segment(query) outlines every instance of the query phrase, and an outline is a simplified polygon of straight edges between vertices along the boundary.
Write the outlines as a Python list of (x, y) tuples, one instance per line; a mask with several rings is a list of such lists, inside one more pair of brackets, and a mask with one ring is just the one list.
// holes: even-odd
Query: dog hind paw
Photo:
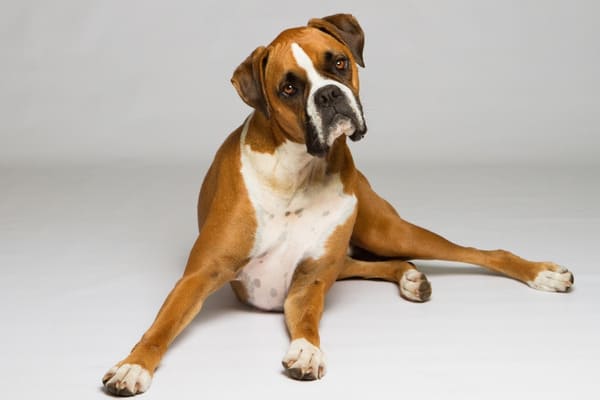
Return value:
[(313, 380), (320, 379), (325, 375), (326, 367), (324, 356), (321, 350), (317, 347), (313, 345), (304, 338), (292, 340), (288, 352), (284, 358), (282, 363), (288, 375), (292, 378), (298, 380)]
[(410, 269), (403, 274), (399, 283), (401, 296), (408, 300), (416, 302), (426, 302), (430, 297), (432, 292), (430, 284), (426, 277), (423, 273), (413, 269)]
[(150, 386), (152, 378), (149, 372), (138, 364), (124, 364), (115, 366), (108, 371), (104, 376), (102, 381), (107, 391), (113, 395), (122, 396), (132, 396), (146, 391)]
[(531, 287), (540, 290), (554, 292), (566, 292), (574, 285), (574, 275), (567, 269), (559, 265), (552, 263), (547, 263), (546, 269), (539, 272), (533, 281), (526, 282)]

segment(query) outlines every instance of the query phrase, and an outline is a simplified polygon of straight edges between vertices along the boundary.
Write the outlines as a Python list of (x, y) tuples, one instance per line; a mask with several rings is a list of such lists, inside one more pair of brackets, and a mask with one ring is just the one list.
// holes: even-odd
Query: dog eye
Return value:
[(345, 58), (341, 58), (335, 61), (335, 68), (340, 71), (343, 71), (347, 69), (348, 65), (348, 60)]
[(287, 96), (290, 97), (294, 96), (298, 91), (298, 88), (292, 84), (290, 83), (288, 83), (284, 85), (282, 89), (282, 93)]

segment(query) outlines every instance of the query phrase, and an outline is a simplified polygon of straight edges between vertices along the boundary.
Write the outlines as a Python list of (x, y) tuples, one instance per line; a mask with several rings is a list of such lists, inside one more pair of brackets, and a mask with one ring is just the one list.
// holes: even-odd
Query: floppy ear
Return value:
[(259, 46), (236, 68), (231, 79), (233, 85), (244, 102), (255, 109), (261, 112), (269, 119), (270, 114), (270, 108), (266, 96), (264, 84), (264, 71), (268, 56), (268, 51), (264, 46)]
[(357, 20), (350, 14), (336, 14), (320, 18), (316, 18), (312, 19), (308, 22), (308, 26), (316, 28), (324, 32), (329, 34), (347, 46), (350, 50), (357, 64), (364, 68), (363, 54), (364, 42), (364, 33)]

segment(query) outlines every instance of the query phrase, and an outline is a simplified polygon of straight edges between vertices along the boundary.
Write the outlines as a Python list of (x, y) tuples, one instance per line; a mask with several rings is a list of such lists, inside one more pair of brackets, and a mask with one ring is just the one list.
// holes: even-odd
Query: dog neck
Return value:
[(276, 135), (264, 121), (255, 113), (248, 117), (244, 124), (241, 136), (241, 152), (243, 159), (243, 165), (254, 170), (256, 176), (266, 185), (281, 194), (290, 196), (312, 185), (322, 184), (328, 181), (332, 175), (339, 171), (339, 154), (346, 147), (345, 138), (339, 138), (340, 143), (336, 143), (331, 149), (329, 154), (325, 157), (318, 157), (308, 154), (305, 143), (296, 143)]

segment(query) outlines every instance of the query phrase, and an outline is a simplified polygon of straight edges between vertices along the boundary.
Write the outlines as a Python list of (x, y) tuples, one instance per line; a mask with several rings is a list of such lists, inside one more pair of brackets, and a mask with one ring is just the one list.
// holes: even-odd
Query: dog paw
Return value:
[(115, 366), (108, 371), (104, 376), (102, 381), (107, 391), (113, 395), (122, 396), (132, 396), (146, 391), (150, 386), (152, 378), (149, 372), (138, 364), (124, 364), (119, 366)]
[(288, 375), (292, 378), (298, 380), (313, 380), (320, 379), (325, 375), (326, 367), (324, 355), (320, 349), (301, 337), (291, 342), (288, 352), (284, 358), (282, 363)]
[(531, 287), (540, 290), (555, 292), (566, 292), (571, 288), (574, 282), (573, 274), (567, 269), (559, 265), (552, 263), (546, 263), (546, 269), (539, 272), (533, 281), (526, 282)]
[(413, 269), (410, 269), (403, 274), (399, 283), (401, 296), (408, 300), (416, 302), (426, 302), (430, 297), (432, 292), (430, 284), (426, 277), (423, 273)]

